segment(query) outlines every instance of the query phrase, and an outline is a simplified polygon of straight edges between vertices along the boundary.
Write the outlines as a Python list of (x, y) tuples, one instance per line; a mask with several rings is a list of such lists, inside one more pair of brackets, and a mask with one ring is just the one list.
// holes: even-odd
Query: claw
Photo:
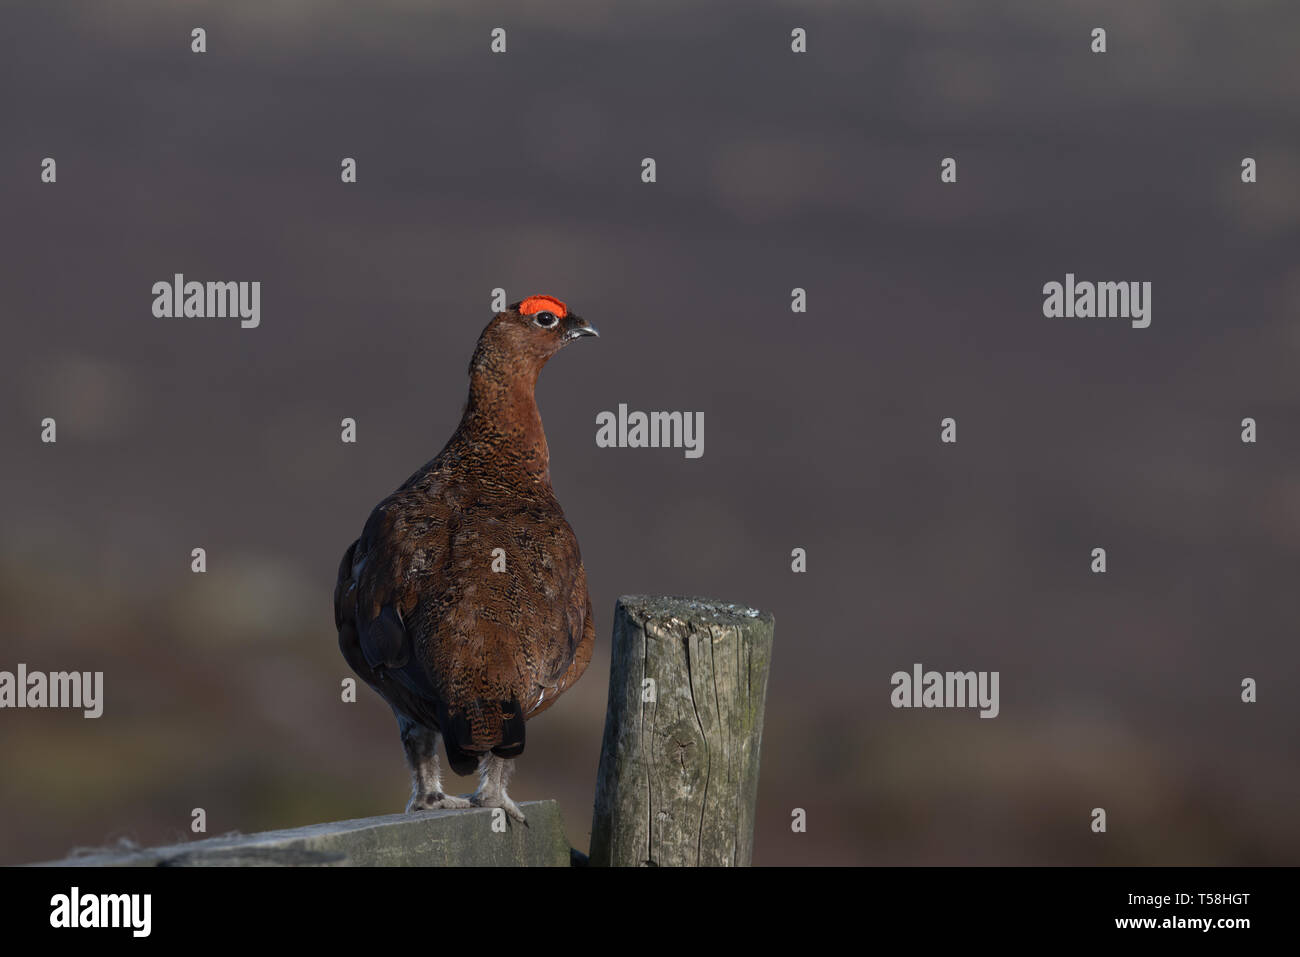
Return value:
[(420, 795), (413, 793), (406, 807), (406, 813), (425, 810), (452, 809), (466, 809), (472, 806), (470, 801), (464, 798), (445, 794), (440, 792)]
[(528, 826), (525, 816), (515, 802), (503, 793), (494, 795), (489, 793), (484, 794), (476, 793), (469, 796), (469, 802), (472, 806), (482, 808), (502, 808), (509, 817), (521, 824)]

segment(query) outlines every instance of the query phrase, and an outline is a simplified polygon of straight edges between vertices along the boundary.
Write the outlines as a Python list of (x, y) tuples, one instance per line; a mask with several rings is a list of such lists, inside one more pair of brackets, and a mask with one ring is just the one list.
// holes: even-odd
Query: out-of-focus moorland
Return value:
[[(603, 333), (554, 359), (538, 386), (556, 488), (587, 560), (600, 644), (587, 676), (530, 729), (511, 794), (561, 800), (573, 845), (585, 850), (604, 711), (612, 608), (619, 593), (699, 594), (761, 606), (777, 616), (755, 852), (756, 864), (1296, 864), (1300, 857), (1296, 620), (1300, 571), (1300, 254), (1300, 5), (1281, 3), (888, 2), (800, 4), (440, 4), (146, 3), (7, 6), (0, 54), (13, 81), (0, 86), (5, 331), (9, 373), (0, 379), (0, 669), (105, 671), (105, 714), (0, 711), (0, 863), (58, 858), (74, 847), (187, 838), (192, 808), (206, 809), (210, 835), (399, 811), (408, 783), (390, 710), (367, 689), (345, 706), (330, 601), (338, 559), (377, 501), (438, 450), (459, 419), (468, 359), (495, 287), (564, 296)], [(1000, 670), (1002, 715), (891, 709), (889, 675), (916, 662), (937, 670)], [(1153, 325), (1043, 319), (1041, 285), (1071, 271), (1082, 279), (1152, 281)], [(262, 281), (262, 324), (152, 318), (150, 286), (179, 271), (194, 279)], [(704, 411), (706, 452), (595, 448), (595, 413), (618, 406)], [(509, 54), (488, 54), (489, 30), (509, 26)], [(1110, 53), (1087, 52), (1094, 25), (1108, 27)], [(958, 418), (959, 444), (939, 445), (938, 422)], [(791, 26), (808, 29), (809, 54), (789, 53)], [(958, 184), (938, 183), (943, 156), (959, 159)], [(358, 158), (358, 184), (339, 183), (341, 157)], [(59, 160), (57, 185), (37, 181), (43, 156)], [(1258, 158), (1260, 182), (1240, 183), (1241, 157)], [(1258, 445), (1238, 441), (1243, 416), (1259, 421)], [(1243, 676), (1259, 680), (1259, 703), (1238, 701)], [(194, 25), (208, 29), (208, 54), (188, 52)], [(358, 420), (358, 445), (338, 441), (342, 417)], [(57, 445), (39, 443), (42, 417), (58, 419)], [(1108, 549), (1107, 575), (1087, 572), (1095, 546)], [(808, 548), (808, 573), (789, 572), (792, 547)], [(657, 158), (659, 182), (639, 183), (643, 156)], [(1091, 808), (1107, 808), (1108, 834), (1090, 833)], [(794, 286), (808, 289), (809, 313), (790, 314)], [(208, 573), (189, 572), (193, 547), (207, 549)], [(794, 807), (808, 810), (808, 833), (790, 833)]]

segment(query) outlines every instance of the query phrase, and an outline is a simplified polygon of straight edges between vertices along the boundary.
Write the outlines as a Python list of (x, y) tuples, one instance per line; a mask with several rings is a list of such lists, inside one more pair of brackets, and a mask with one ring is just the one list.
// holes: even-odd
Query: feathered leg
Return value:
[(500, 757), (489, 753), (480, 758), (479, 771), (479, 786), (476, 792), (470, 796), (469, 801), (474, 807), (498, 807), (504, 809), (509, 816), (520, 823), (526, 824), (526, 819), (519, 807), (506, 793), (506, 784), (513, 770), (514, 760)]
[(412, 774), (412, 792), (406, 808), (407, 812), (436, 809), (457, 809), (471, 807), (470, 802), (464, 798), (447, 795), (442, 791), (441, 772), (437, 751), (439, 743), (439, 733), (416, 723), (404, 715), (395, 711), (405, 755)]

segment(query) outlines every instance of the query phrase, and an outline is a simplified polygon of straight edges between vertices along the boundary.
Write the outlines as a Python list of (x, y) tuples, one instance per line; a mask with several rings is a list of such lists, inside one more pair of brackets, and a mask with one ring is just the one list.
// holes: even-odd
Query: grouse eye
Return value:
[(537, 325), (544, 328), (553, 328), (559, 321), (556, 315), (548, 311), (544, 311), (537, 314), (534, 320)]

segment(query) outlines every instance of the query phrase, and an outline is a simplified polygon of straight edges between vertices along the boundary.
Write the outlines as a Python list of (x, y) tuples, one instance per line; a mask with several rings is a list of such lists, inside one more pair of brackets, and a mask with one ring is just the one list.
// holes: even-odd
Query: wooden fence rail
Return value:
[(164, 847), (88, 854), (47, 863), (41, 866), (450, 866), (570, 866), (571, 852), (558, 804), (553, 801), (521, 802), (529, 827), (493, 828), (492, 809), (442, 810), (394, 814), (243, 835), (221, 836)]

